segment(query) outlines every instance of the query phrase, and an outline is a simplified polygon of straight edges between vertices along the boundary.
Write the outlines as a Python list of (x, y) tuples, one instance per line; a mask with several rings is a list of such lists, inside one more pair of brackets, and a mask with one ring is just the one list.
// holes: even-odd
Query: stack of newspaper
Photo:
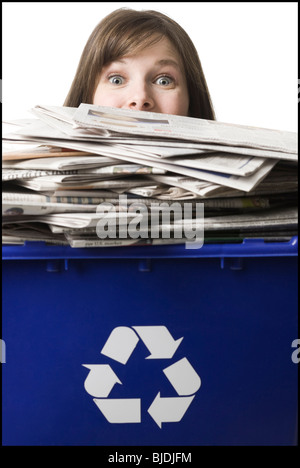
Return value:
[(238, 242), (247, 237), (258, 237), (267, 240), (286, 240), (297, 234), (297, 176), (298, 158), (296, 133), (231, 124), (194, 118), (82, 104), (77, 108), (50, 106), (37, 106), (31, 110), (36, 118), (23, 121), (10, 122), (14, 130), (3, 136), (2, 179), (3, 183), (2, 204), (2, 223), (3, 243), (19, 243), (35, 240), (78, 247), (183, 243), (220, 242)]

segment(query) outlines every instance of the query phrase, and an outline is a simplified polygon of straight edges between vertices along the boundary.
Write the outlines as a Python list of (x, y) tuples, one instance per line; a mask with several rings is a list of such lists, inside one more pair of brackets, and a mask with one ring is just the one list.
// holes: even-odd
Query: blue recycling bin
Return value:
[(272, 243), (257, 239), (234, 244), (206, 244), (199, 250), (187, 250), (183, 245), (78, 249), (62, 246), (49, 246), (37, 242), (27, 243), (23, 246), (3, 246), (3, 297), (2, 338), (5, 343), (5, 361), (2, 365), (2, 445), (7, 446), (148, 446), (297, 445), (297, 351), (294, 346), (297, 335), (297, 255), (298, 237), (290, 241)]

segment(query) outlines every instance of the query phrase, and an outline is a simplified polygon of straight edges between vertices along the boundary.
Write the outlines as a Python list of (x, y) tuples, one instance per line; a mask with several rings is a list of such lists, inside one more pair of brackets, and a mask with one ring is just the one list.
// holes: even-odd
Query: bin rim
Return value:
[(197, 258), (252, 257), (293, 257), (298, 255), (298, 236), (294, 236), (288, 242), (267, 242), (262, 239), (245, 239), (240, 243), (228, 243), (204, 244), (200, 249), (186, 249), (185, 244), (169, 245), (155, 245), (116, 247), (73, 248), (69, 246), (55, 245), (48, 245), (43, 242), (34, 241), (30, 242), (26, 242), (22, 245), (2, 245), (2, 260), (31, 260), (54, 259), (136, 259)]

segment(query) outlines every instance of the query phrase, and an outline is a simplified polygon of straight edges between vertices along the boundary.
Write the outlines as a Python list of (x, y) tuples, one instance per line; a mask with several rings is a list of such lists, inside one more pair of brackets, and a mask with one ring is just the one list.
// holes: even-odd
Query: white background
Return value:
[(102, 18), (115, 9), (122, 7), (129, 7), (137, 10), (154, 9), (166, 14), (179, 23), (187, 32), (197, 48), (210, 91), (218, 120), (227, 122), (293, 131), (297, 130), (298, 85), (297, 68), (297, 2), (224, 2), (81, 2), (2, 2), (3, 43), (2, 47), (3, 59), (3, 119), (34, 118), (27, 110), (38, 104), (62, 105), (69, 89), (85, 44), (92, 31)]

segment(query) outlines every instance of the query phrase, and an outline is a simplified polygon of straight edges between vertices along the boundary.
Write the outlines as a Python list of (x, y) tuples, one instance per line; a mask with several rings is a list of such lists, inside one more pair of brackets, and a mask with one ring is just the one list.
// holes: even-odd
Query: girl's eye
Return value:
[(119, 85), (123, 84), (123, 78), (121, 76), (117, 75), (113, 75), (108, 78), (109, 82), (115, 85)]
[(171, 77), (167, 76), (162, 76), (158, 78), (154, 81), (158, 84), (162, 86), (167, 86), (173, 83), (173, 79)]

